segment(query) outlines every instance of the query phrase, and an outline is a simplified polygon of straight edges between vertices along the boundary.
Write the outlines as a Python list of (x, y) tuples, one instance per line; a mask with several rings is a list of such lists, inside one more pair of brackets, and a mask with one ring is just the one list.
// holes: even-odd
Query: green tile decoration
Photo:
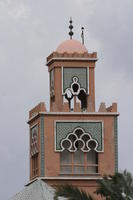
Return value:
[(38, 134), (38, 125), (36, 125), (32, 128), (31, 129), (31, 135), (32, 137), (36, 136), (37, 138)]
[(63, 94), (68, 87), (69, 89), (71, 85), (73, 81), (72, 82), (73, 77), (76, 77), (74, 76), (78, 77), (78, 82), (80, 85), (80, 87), (85, 89), (88, 94), (88, 91), (88, 68), (86, 67), (78, 68), (74, 67), (74, 68), (69, 67), (68, 69), (68, 67), (64, 67), (63, 70)]
[(38, 142), (38, 124), (37, 124), (31, 128), (31, 140), (30, 151), (31, 157), (37, 154), (39, 150), (38, 149), (38, 144), (37, 146)]
[(40, 137), (41, 136), (40, 138), (41, 142), (40, 140), (41, 148), (41, 169), (40, 172), (41, 170), (41, 174), (42, 178), (45, 174), (44, 171), (45, 173), (45, 166), (44, 165), (45, 159), (44, 144), (44, 116), (41, 116), (40, 119), (40, 135), (41, 133)]
[(114, 139), (115, 153), (115, 172), (118, 172), (118, 118), (116, 115), (114, 118)]
[(56, 147), (55, 150), (57, 151), (61, 151), (61, 147), (60, 144), (62, 139), (65, 139), (68, 134), (73, 132), (75, 128), (81, 127), (80, 128), (84, 129), (85, 132), (90, 134), (92, 138), (96, 140), (98, 143), (97, 151), (103, 151), (103, 145), (102, 122), (70, 122), (58, 121), (60, 122), (56, 122), (56, 130), (55, 134), (56, 144), (55, 143)]

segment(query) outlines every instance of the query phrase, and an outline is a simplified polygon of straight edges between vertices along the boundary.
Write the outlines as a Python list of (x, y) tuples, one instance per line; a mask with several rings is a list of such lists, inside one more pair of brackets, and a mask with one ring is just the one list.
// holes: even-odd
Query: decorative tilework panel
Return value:
[(31, 156), (33, 156), (37, 154), (39, 150), (38, 149), (38, 125), (36, 125), (32, 128), (31, 129), (31, 141), (30, 152)]
[(114, 140), (115, 152), (115, 172), (118, 172), (118, 120), (116, 116), (114, 119), (114, 138), (115, 142)]
[(60, 144), (62, 139), (65, 139), (68, 134), (73, 132), (75, 128), (81, 127), (80, 128), (84, 129), (85, 132), (90, 134), (92, 138), (96, 140), (98, 143), (97, 151), (103, 151), (103, 146), (102, 129), (102, 122), (56, 122), (56, 130), (55, 134), (56, 144), (55, 143), (56, 147), (56, 151), (61, 151), (61, 147)]
[(45, 162), (44, 157), (44, 153), (45, 155), (44, 148), (44, 118), (42, 115), (40, 118), (40, 131), (41, 137), (40, 138), (41, 142), (40, 140), (41, 146), (41, 175), (43, 178), (45, 169), (44, 166), (44, 160)]
[(32, 128), (31, 129), (31, 136), (32, 138), (36, 136), (37, 138), (38, 134), (38, 125), (36, 125)]
[(78, 77), (78, 82), (80, 85), (80, 87), (85, 89), (88, 94), (88, 70), (88, 68), (87, 67), (77, 68), (76, 67), (72, 68), (64, 67), (63, 70), (63, 94), (68, 87), (69, 89), (73, 81), (73, 79), (72, 81), (73, 77)]

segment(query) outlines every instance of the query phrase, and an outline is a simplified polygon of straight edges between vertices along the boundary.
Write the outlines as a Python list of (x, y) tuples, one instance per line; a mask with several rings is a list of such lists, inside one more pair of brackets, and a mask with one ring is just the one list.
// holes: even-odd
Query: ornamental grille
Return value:
[(64, 67), (63, 70), (63, 93), (65, 93), (66, 89), (71, 87), (71, 85), (73, 81), (73, 77), (78, 77), (78, 83), (79, 83), (81, 88), (84, 88), (87, 93), (88, 93), (88, 69), (87, 67), (77, 68), (76, 67), (72, 68)]
[(102, 126), (102, 122), (89, 122), (91, 121), (83, 122), (79, 121), (75, 122), (72, 122), (56, 121), (55, 139), (55, 150), (57, 151), (61, 151), (63, 150), (62, 145), (61, 146), (63, 140), (66, 139), (69, 134), (74, 132), (75, 129), (79, 128), (83, 129), (84, 133), (88, 133), (92, 139), (96, 141), (97, 144), (96, 151), (99, 152), (103, 151), (103, 137)]

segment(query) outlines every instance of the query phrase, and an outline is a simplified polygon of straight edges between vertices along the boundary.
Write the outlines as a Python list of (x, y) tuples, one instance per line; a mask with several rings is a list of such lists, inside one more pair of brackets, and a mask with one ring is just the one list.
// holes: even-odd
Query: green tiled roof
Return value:
[[(47, 184), (43, 181), (41, 179), (37, 179), (37, 180), (27, 186), (25, 186), (23, 190), (15, 195), (15, 196), (9, 199), (10, 200), (53, 200), (54, 198), (54, 189)], [(60, 198), (60, 200), (64, 200), (64, 198)]]

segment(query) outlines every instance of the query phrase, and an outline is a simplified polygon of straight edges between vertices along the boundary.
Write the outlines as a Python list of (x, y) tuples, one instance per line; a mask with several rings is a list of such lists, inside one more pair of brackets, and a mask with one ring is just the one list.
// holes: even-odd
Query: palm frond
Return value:
[(119, 172), (114, 175), (106, 176), (104, 176), (102, 180), (99, 180), (99, 186), (96, 191), (95, 193), (101, 195), (101, 197), (105, 197), (108, 200), (124, 200), (133, 199), (133, 178), (131, 174), (125, 170), (123, 173), (119, 173)]

